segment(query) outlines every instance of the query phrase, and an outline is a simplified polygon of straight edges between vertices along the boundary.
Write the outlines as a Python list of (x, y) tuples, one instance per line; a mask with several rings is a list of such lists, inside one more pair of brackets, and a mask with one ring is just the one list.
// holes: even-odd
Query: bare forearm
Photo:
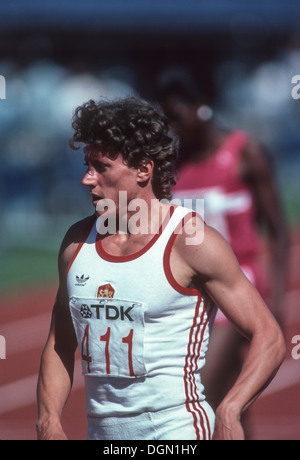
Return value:
[(262, 333), (254, 336), (251, 342), (249, 352), (237, 381), (221, 403), (216, 412), (216, 424), (215, 439), (243, 439), (243, 432), (240, 423), (240, 417), (245, 410), (255, 401), (264, 389), (270, 382), (275, 375), (284, 357), (285, 347), (282, 335), (278, 329), (278, 336), (266, 340)]
[(50, 346), (45, 348), (41, 361), (40, 371), (37, 389), (38, 416), (37, 425), (38, 439), (64, 439), (64, 435), (60, 421), (63, 410), (71, 390), (74, 361), (69, 361), (67, 365), (63, 363), (60, 357), (53, 348)]

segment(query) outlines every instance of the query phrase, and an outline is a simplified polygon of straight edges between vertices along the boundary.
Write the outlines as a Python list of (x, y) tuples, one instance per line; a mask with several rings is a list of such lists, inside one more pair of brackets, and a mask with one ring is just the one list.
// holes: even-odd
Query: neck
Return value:
[(142, 198), (143, 197), (136, 198), (128, 202), (126, 195), (119, 192), (119, 204), (113, 207), (100, 215), (100, 219), (98, 221), (98, 233), (106, 236), (111, 235), (115, 235), (124, 236), (126, 239), (133, 235), (147, 235), (157, 233), (171, 205), (165, 203), (161, 203), (152, 193), (152, 197)]
[(203, 160), (207, 158), (215, 152), (220, 146), (224, 140), (225, 133), (213, 124), (208, 122), (204, 128), (202, 122), (198, 129), (194, 131), (194, 136), (187, 141), (187, 145), (183, 144), (184, 150), (188, 154), (184, 153), (186, 158), (187, 156), (190, 162), (194, 162)]

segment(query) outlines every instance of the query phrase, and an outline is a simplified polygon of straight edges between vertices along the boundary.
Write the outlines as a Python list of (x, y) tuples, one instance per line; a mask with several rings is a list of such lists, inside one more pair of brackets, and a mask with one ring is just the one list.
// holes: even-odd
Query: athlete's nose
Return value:
[(82, 179), (81, 183), (85, 186), (89, 186), (94, 185), (95, 179), (95, 177), (94, 173), (93, 168), (88, 168), (85, 174)]

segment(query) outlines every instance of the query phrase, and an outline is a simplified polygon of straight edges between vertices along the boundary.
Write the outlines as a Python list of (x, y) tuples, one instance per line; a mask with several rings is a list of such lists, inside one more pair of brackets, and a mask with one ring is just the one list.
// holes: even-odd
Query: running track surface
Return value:
[[(0, 335), (6, 339), (6, 359), (0, 359), (0, 440), (36, 440), (35, 426), (36, 420), (36, 385), (41, 353), (48, 334), (52, 307), (57, 289), (52, 286), (42, 286), (34, 292), (25, 289), (2, 296), (0, 307)], [(291, 252), (289, 281), (285, 299), (285, 326), (284, 330), (287, 344), (287, 355), (283, 364), (274, 380), (250, 409), (249, 415), (251, 439), (256, 440), (300, 440), (300, 359), (296, 360), (292, 358), (292, 338), (300, 333), (300, 236), (298, 231), (298, 236), (294, 235)], [(84, 387), (79, 364), (79, 355), (77, 356), (74, 385), (63, 415), (63, 426), (70, 440), (84, 440), (86, 434), (85, 401)]]

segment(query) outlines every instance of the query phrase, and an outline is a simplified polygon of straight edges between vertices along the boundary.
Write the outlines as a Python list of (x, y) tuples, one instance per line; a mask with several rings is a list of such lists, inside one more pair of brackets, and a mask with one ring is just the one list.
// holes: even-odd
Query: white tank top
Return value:
[(180, 286), (173, 277), (170, 268), (170, 254), (177, 234), (176, 227), (191, 210), (181, 207), (176, 207), (164, 229), (154, 236), (144, 249), (134, 254), (123, 256), (113, 256), (105, 252), (98, 234), (95, 221), (86, 240), (80, 244), (69, 265), (67, 281), (71, 315), (76, 333), (86, 382), (87, 412), (88, 417), (103, 417), (134, 414), (162, 410), (183, 405), (195, 417), (199, 416), (198, 404), (205, 399), (200, 378), (200, 371), (203, 366), (215, 310), (214, 304), (197, 290)]

